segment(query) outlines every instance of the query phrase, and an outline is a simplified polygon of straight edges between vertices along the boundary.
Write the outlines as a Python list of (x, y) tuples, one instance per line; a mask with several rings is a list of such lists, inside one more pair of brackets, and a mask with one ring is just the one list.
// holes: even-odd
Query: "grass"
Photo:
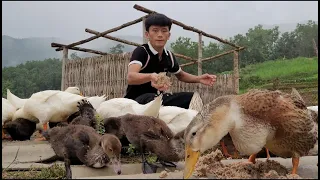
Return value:
[[(282, 60), (274, 60), (256, 64), (246, 66), (245, 68), (241, 68), (239, 72), (240, 74), (240, 78), (239, 82), (240, 88), (240, 94), (245, 92), (249, 89), (256, 88), (268, 88), (272, 87), (274, 81), (278, 80), (282, 86), (302, 86), (318, 87), (318, 57), (311, 58), (307, 58), (299, 57), (294, 59)], [(221, 73), (222, 74), (231, 73), (230, 71)]]
[(51, 167), (47, 168), (43, 168), (39, 169), (31, 168), (27, 171), (11, 171), (3, 170), (2, 175), (2, 179), (64, 179), (65, 177), (65, 167), (57, 164), (53, 164)]
[[(282, 59), (276, 60), (268, 61), (261, 63), (249, 65), (239, 70), (240, 77), (239, 84), (239, 94), (242, 94), (246, 92), (250, 89), (278, 89), (284, 91), (291, 91), (292, 87), (296, 88), (307, 101), (307, 104), (318, 104), (318, 57), (310, 58), (298, 57), (298, 58), (283, 60)], [(228, 74), (232, 73), (232, 71), (227, 71), (219, 74)], [(278, 84), (275, 86), (273, 85)]]
[(313, 81), (318, 79), (318, 62), (317, 58), (304, 58), (300, 57), (298, 58), (285, 60), (265, 61), (267, 62), (251, 65), (250, 65), (240, 70), (240, 77), (245, 78), (251, 76), (256, 76), (264, 80), (271, 80), (275, 78), (284, 79), (288, 80), (303, 79)]

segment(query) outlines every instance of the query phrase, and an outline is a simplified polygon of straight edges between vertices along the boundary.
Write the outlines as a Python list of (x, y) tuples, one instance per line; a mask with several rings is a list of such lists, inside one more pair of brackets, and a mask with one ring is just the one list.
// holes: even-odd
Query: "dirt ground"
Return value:
[(221, 163), (223, 156), (220, 150), (216, 150), (199, 158), (199, 160), (196, 166), (194, 174), (199, 177), (205, 177), (209, 174), (213, 175), (219, 179), (239, 178), (248, 179), (270, 179), (268, 178), (277, 179), (303, 179), (298, 175), (292, 175), (287, 168), (282, 165), (274, 160), (262, 161), (257, 160), (255, 164), (244, 162), (236, 162), (231, 164), (225, 165)]

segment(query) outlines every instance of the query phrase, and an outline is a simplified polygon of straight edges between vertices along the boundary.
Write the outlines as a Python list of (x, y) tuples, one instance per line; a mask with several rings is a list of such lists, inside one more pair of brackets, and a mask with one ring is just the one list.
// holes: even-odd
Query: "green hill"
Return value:
[(309, 106), (310, 105), (318, 105), (318, 57), (311, 58), (307, 58), (299, 57), (299, 58), (283, 60), (267, 61), (263, 63), (255, 64), (247, 66), (244, 68), (240, 69), (240, 78), (239, 82), (240, 86), (240, 93), (246, 92), (250, 89), (254, 88), (271, 89), (275, 90), (276, 89), (281, 90), (287, 92), (291, 92), (291, 88), (296, 88), (301, 94)]

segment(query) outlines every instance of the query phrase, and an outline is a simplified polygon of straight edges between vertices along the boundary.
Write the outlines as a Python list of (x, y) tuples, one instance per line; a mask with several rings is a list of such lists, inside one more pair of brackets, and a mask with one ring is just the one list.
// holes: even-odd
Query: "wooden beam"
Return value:
[(143, 44), (145, 44), (149, 41), (148, 40), (145, 36), (146, 29), (145, 28), (145, 22), (146, 18), (143, 18), (142, 23), (142, 30)]
[[(104, 35), (101, 37), (105, 37), (104, 38), (112, 40), (126, 44), (134, 46), (141, 46), (141, 44), (125, 40), (118, 38), (108, 35)], [(99, 32), (91, 29), (88, 29), (87, 27), (86, 31), (87, 33), (94, 34), (99, 34)]]
[[(84, 52), (92, 53), (102, 55), (106, 55), (109, 53), (106, 53), (99, 51), (89, 49), (77, 47), (71, 47), (66, 49), (70, 49)], [(51, 43), (51, 47), (57, 47), (62, 48), (67, 47), (67, 45), (56, 43)], [(56, 51), (58, 51), (57, 48)]]
[(239, 94), (239, 51), (235, 50), (234, 53), (233, 68), (233, 74), (234, 88), (234, 92), (237, 94)]
[(65, 89), (65, 66), (66, 62), (68, 59), (68, 49), (64, 47), (63, 48), (62, 66), (62, 70), (61, 85), (61, 91), (64, 91)]
[[(72, 47), (86, 43), (98, 38), (106, 34), (114, 32), (129, 26), (140, 22), (142, 21), (142, 19), (147, 17), (150, 15), (145, 15), (147, 16), (144, 16), (135, 20), (129, 22), (121, 25), (121, 26), (116, 27), (109, 30), (103, 32), (97, 35), (91, 37), (84, 40), (79, 41), (74, 43), (72, 43), (66, 46), (67, 48), (72, 49), (69, 47)], [(62, 50), (62, 47), (60, 47), (55, 50), (58, 51)], [(87, 32), (87, 29), (86, 30)]]
[[(125, 40), (118, 38), (113, 37), (108, 35), (103, 35), (102, 37), (116, 41), (126, 44), (134, 46), (141, 46), (142, 44), (137, 43)], [(175, 56), (180, 58), (184, 58), (183, 59), (195, 62), (197, 62), (197, 60), (190, 57), (186, 56), (176, 53), (174, 53)], [(99, 32), (91, 29), (86, 29), (86, 32), (93, 34), (99, 34)]]
[[(188, 26), (180, 22), (170, 18), (172, 21), (172, 23), (177, 25), (181, 27), (186, 30), (192, 31), (197, 33), (201, 33), (204, 36), (214, 39), (218, 41), (229, 45), (236, 48), (240, 48), (240, 46), (234, 44), (228, 41), (222, 39), (216, 36), (209, 34), (198, 29), (190, 26)], [(158, 13), (155, 11), (153, 11), (149, 9), (143, 7), (139, 5), (136, 4), (132, 7), (135, 9), (149, 14), (154, 13)]]
[[(205, 61), (207, 61), (215, 59), (223, 56), (229, 54), (233, 53), (234, 50), (229, 50), (231, 51), (227, 51), (225, 52), (211, 57), (205, 58), (202, 59), (202, 63)], [(189, 62), (191, 63), (186, 63), (179, 66), (182, 67), (192, 65), (198, 62)], [(245, 47), (240, 47), (240, 50), (243, 50), (244, 48)]]
[(203, 34), (199, 33), (198, 52), (198, 75), (202, 75), (202, 35)]

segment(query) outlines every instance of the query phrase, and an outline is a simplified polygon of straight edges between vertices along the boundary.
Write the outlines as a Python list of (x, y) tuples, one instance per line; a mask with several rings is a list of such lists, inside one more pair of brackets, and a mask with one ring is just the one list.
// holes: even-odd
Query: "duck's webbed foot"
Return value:
[(157, 168), (161, 167), (155, 164), (148, 163), (146, 159), (144, 154), (145, 150), (145, 148), (144, 141), (142, 140), (140, 140), (140, 147), (142, 159), (142, 170), (143, 174), (157, 173), (155, 172), (157, 172)]
[(66, 179), (72, 179), (71, 164), (71, 163), (70, 159), (69, 159), (67, 154), (64, 154), (64, 161), (66, 173)]
[(292, 160), (293, 167), (292, 170), (292, 174), (297, 174), (297, 172), (299, 164), (299, 157), (293, 157)]
[(256, 159), (257, 154), (254, 154), (250, 155), (250, 156), (248, 160), (249, 163), (251, 163), (255, 164), (256, 163), (255, 159)]
[(9, 135), (5, 134), (4, 129), (2, 129), (2, 140), (6, 139), (7, 140), (12, 140), (12, 137)]
[(159, 161), (163, 166), (168, 167), (176, 167), (176, 164), (172, 162), (159, 160)]
[(226, 146), (225, 145), (224, 141), (222, 140), (221, 139), (220, 144), (222, 147), (222, 151), (225, 157), (229, 158), (230, 156), (232, 159), (232, 155), (230, 155), (228, 151)]
[(152, 163), (148, 163), (146, 159), (145, 158), (144, 154), (142, 152), (142, 170), (143, 174), (148, 174), (155, 173), (157, 172), (157, 168), (161, 167), (157, 165)]
[[(42, 132), (40, 132), (40, 137), (36, 138), (35, 141), (46, 141), (47, 140), (42, 134)], [(48, 123), (44, 123), (46, 124), (43, 124), (43, 130), (44, 132), (48, 130)]]
[(265, 148), (267, 156), (267, 160), (271, 159), (270, 158), (270, 154), (268, 149), (266, 148)]

